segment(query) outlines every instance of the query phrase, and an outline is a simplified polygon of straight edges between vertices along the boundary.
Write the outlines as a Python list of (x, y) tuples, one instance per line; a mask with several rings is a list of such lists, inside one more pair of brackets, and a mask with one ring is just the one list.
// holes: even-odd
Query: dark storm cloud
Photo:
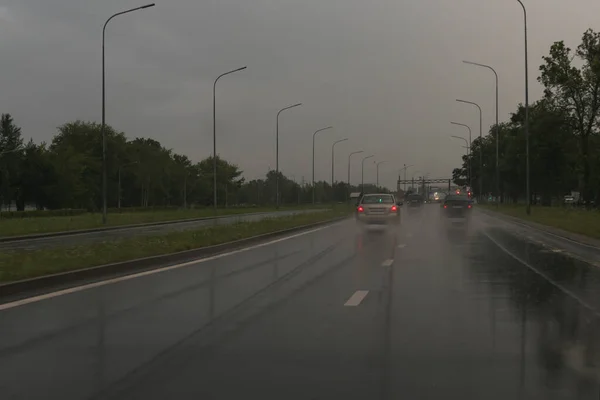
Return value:
[[(440, 0), (406, 1), (310, 0), (239, 0), (217, 1), (170, 0), (157, 3), (157, 7), (115, 18), (107, 29), (107, 122), (131, 136), (150, 136), (197, 161), (210, 154), (212, 147), (212, 80), (222, 72), (248, 64), (248, 69), (220, 80), (217, 90), (218, 153), (238, 163), (250, 178), (274, 167), (275, 114), (279, 108), (301, 101), (305, 105), (281, 115), (280, 169), (298, 179), (311, 179), (311, 132), (329, 124), (337, 128), (318, 137), (317, 179), (329, 179), (331, 142), (347, 136), (350, 140), (337, 146), (336, 178), (345, 180), (348, 152), (361, 149), (389, 162), (381, 166), (380, 181), (392, 187), (398, 170), (405, 162), (432, 176), (449, 176), (465, 149), (447, 136), (465, 133), (448, 124), (451, 119), (470, 124), (478, 135), (477, 110), (453, 102), (458, 97), (480, 103), (484, 110), (484, 130), (493, 122), (493, 78), (488, 72), (461, 65), (462, 58), (495, 65), (501, 80), (500, 109), (503, 120), (523, 98), (522, 11), (515, 1)], [(0, 49), (2, 56), (0, 111), (13, 113), (25, 133), (36, 141), (49, 140), (59, 125), (71, 119), (100, 120), (101, 29), (105, 19), (115, 12), (144, 4), (145, 0), (3, 0), (0, 6)], [(577, 0), (577, 5), (557, 0), (527, 0), (530, 19), (531, 98), (536, 99), (542, 92), (535, 82), (539, 62), (553, 41), (563, 39), (574, 48), (582, 32), (596, 22), (592, 16), (600, 15), (600, 3), (594, 0)], [(358, 179), (361, 165), (358, 156), (353, 163), (353, 176)], [(366, 178), (374, 181), (374, 165), (369, 163)]]

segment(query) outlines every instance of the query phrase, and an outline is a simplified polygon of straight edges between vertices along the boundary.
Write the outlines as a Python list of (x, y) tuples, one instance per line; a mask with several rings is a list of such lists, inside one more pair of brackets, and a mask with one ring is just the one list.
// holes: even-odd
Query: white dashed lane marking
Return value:
[(353, 307), (357, 306), (362, 302), (369, 292), (368, 290), (358, 290), (348, 299), (344, 305), (344, 306), (348, 306)]
[(385, 260), (382, 264), (383, 267), (388, 267), (392, 265), (394, 261), (393, 259), (389, 259)]
[(406, 247), (406, 244), (400, 244), (399, 243), (398, 248), (402, 248), (401, 249)]

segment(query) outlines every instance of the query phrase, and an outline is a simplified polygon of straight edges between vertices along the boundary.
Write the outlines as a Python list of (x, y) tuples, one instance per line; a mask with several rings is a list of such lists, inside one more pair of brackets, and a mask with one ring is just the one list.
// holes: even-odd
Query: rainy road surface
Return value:
[(402, 227), (392, 231), (359, 231), (351, 220), (227, 254), (157, 272), (71, 291), (60, 295), (0, 306), (0, 391), (2, 399), (287, 399), (599, 399), (600, 337), (598, 327), (600, 304), (600, 270), (535, 243), (525, 242), (481, 216), (467, 235), (442, 233), (438, 228), (439, 208), (429, 205), (422, 216), (404, 219)]
[(75, 233), (67, 235), (57, 236), (51, 236), (34, 239), (25, 239), (14, 241), (0, 242), (0, 251), (15, 250), (19, 249), (30, 250), (52, 247), (56, 247), (89, 244), (111, 240), (127, 239), (133, 236), (144, 236), (163, 235), (174, 232), (198, 229), (213, 225), (228, 225), (240, 222), (255, 222), (267, 218), (279, 217), (300, 214), (326, 211), (326, 209), (310, 209), (306, 210), (292, 210), (238, 214), (221, 216), (214, 218), (206, 218), (183, 221), (174, 221), (171, 223), (154, 225), (122, 227), (114, 230), (100, 231), (96, 231), (84, 233)]

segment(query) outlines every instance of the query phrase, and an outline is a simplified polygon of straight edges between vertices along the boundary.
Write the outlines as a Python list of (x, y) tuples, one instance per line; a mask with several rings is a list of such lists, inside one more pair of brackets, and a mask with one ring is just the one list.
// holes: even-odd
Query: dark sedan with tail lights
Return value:
[(441, 212), (442, 222), (445, 223), (447, 228), (467, 228), (470, 221), (473, 203), (467, 194), (449, 194), (444, 200), (441, 206)]

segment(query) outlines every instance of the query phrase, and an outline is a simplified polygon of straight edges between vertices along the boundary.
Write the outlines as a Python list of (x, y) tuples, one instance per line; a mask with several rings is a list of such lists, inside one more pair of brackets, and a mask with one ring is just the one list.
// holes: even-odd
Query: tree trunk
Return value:
[(591, 171), (589, 159), (589, 136), (585, 135), (581, 137), (581, 148), (583, 168), (582, 187), (580, 191), (581, 193), (582, 199), (587, 208), (591, 207), (590, 206), (591, 195), (590, 186), (590, 181)]

